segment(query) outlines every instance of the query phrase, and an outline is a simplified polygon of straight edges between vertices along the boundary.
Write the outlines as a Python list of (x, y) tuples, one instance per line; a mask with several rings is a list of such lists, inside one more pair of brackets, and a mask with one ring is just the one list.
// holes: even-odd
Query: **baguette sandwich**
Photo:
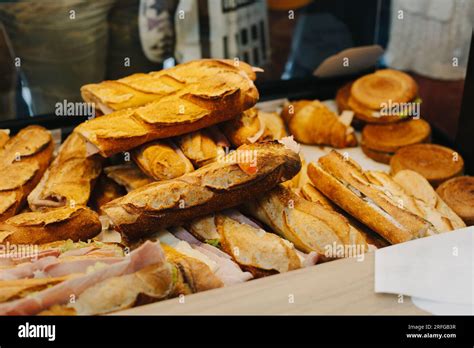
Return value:
[(171, 141), (152, 141), (154, 142), (147, 143), (132, 151), (132, 158), (141, 170), (150, 177), (158, 181), (163, 180), (172, 179), (193, 171), (194, 171), (194, 167), (190, 161), (176, 145)]
[(46, 170), (52, 158), (54, 146), (50, 132), (42, 127), (36, 126), (30, 126), (23, 129), (16, 135), (9, 139), (0, 150), (0, 223), (20, 212), (26, 202), (28, 196), (38, 183)]
[(221, 127), (224, 133), (234, 146), (238, 147), (244, 144), (249, 144), (257, 142), (261, 142), (274, 140), (278, 140), (286, 136), (287, 136), (285, 126), (280, 116), (276, 113), (270, 113), (261, 111), (254, 108), (245, 111), (240, 115), (234, 119), (223, 123)]
[(181, 150), (184, 154), (192, 163), (197, 168), (198, 168), (210, 163), (215, 162), (226, 154), (226, 149), (230, 148), (230, 144), (224, 135), (215, 127), (210, 127), (203, 130), (190, 133), (177, 137), (176, 140)]
[(282, 273), (302, 267), (302, 261), (299, 256), (293, 245), (284, 239), (272, 233), (267, 232), (255, 224), (249, 224), (243, 219), (243, 215), (239, 215), (229, 216), (224, 213), (219, 213), (194, 220), (186, 225), (186, 228), (198, 239), (209, 244), (216, 246), (231, 256), (234, 261), (244, 270), (249, 272), (256, 278), (278, 273)]
[(75, 207), (64, 207), (41, 212), (28, 212), (17, 215), (10, 218), (0, 224), (0, 244), (40, 244), (69, 239), (76, 241), (85, 241), (92, 238), (101, 232), (101, 225), (98, 215), (93, 211), (85, 207), (77, 206)]
[(57, 156), (46, 171), (40, 182), (28, 196), (28, 202), (31, 210), (36, 211), (67, 206), (86, 206), (90, 197), (95, 183), (102, 169), (102, 165), (103, 159), (98, 155), (87, 157), (86, 152), (86, 144), (83, 138), (73, 132), (64, 142), (61, 146)]
[(161, 247), (159, 243), (146, 242), (126, 256), (106, 244), (95, 242), (79, 246), (55, 256), (47, 256), (0, 271), (0, 289), (0, 314), (27, 315), (81, 315), (102, 314), (125, 309), (133, 306), (222, 286), (222, 282), (212, 273), (206, 265), (198, 260), (182, 254), (170, 247)]
[(170, 247), (182, 254), (188, 257), (196, 259), (205, 264), (224, 285), (226, 286), (243, 282), (253, 278), (252, 274), (241, 270), (239, 266), (234, 262), (230, 256), (212, 245), (202, 242), (197, 239), (185, 229), (181, 227), (172, 227), (171, 232), (167, 230), (162, 230), (154, 234), (132, 244), (132, 248), (143, 243), (147, 240), (154, 241), (160, 241), (161, 244), (168, 247), (165, 251)]
[(128, 193), (128, 194), (107, 204), (102, 208), (104, 212), (110, 219), (117, 230), (121, 232), (130, 240), (151, 234), (157, 230), (171, 226), (178, 226), (184, 221), (238, 205), (247, 200), (270, 189), (279, 183), (293, 177), (300, 169), (301, 163), (298, 155), (281, 144), (277, 143), (261, 143), (243, 146), (223, 158), (219, 161), (202, 167), (195, 171), (174, 179), (150, 184)]
[[(88, 141), (89, 154), (99, 153), (105, 157), (134, 148), (150, 141), (184, 134), (198, 130), (233, 118), (255, 105), (258, 99), (258, 92), (252, 80), (244, 73), (237, 69), (226, 70), (216, 74), (212, 69), (191, 69), (187, 67), (178, 73), (165, 70), (159, 73), (166, 74), (167, 78), (177, 84), (179, 88), (165, 96), (143, 106), (119, 110), (104, 116), (87, 121), (74, 130)], [(146, 81), (139, 78), (134, 83), (138, 86), (150, 84), (153, 90), (154, 82)], [(133, 94), (129, 93), (129, 97), (133, 98)]]
[(292, 190), (282, 185), (279, 185), (268, 193), (246, 203), (245, 204), (245, 212), (264, 223), (281, 236), (294, 244), (297, 249), (307, 253), (314, 251), (321, 255), (324, 260), (362, 254), (368, 250), (368, 246), (362, 234), (347, 221), (343, 216), (319, 203), (311, 202), (304, 199), (295, 194)]
[(319, 158), (318, 163), (309, 163), (308, 168), (308, 175), (314, 186), (334, 203), (379, 234), (390, 243), (394, 244), (437, 233), (435, 227), (425, 219), (407, 209), (405, 201), (400, 201), (379, 183), (374, 183), (370, 174), (363, 171), (355, 161), (344, 157), (339, 153), (333, 150), (329, 154)]
[(142, 73), (136, 74), (114, 81), (104, 81), (100, 83), (84, 85), (81, 89), (81, 93), (85, 102), (94, 103), (97, 114), (108, 114), (120, 110), (139, 107), (176, 93), (192, 84), (196, 84), (208, 77), (214, 75), (239, 74), (243, 74), (249, 79), (253, 81), (256, 79), (255, 68), (243, 62), (236, 62), (229, 60), (202, 59), (188, 62), (172, 68), (146, 74)]

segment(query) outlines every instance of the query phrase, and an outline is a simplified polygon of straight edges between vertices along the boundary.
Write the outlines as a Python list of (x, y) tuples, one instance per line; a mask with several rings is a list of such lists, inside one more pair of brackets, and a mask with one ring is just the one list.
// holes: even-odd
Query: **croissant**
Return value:
[(350, 124), (353, 115), (349, 114), (340, 117), (319, 101), (302, 100), (296, 101), (286, 105), (283, 110), (281, 115), (288, 127), (290, 132), (298, 141), (306, 144), (323, 145), (329, 145), (337, 148), (352, 147), (357, 145), (357, 140), (355, 136), (354, 131)]

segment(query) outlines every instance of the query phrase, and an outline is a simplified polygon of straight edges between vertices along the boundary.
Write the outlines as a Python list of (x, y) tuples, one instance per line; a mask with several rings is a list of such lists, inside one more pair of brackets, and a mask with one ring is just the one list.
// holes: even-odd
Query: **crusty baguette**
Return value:
[(338, 148), (357, 146), (357, 140), (354, 133), (354, 129), (344, 122), (343, 119), (333, 112), (325, 105), (317, 100), (313, 101), (307, 100), (302, 100), (289, 103), (283, 109), (281, 114), (286, 123), (291, 134), (299, 141), (306, 144), (323, 145), (329, 145)]
[(280, 115), (276, 112), (265, 112), (258, 109), (258, 117), (264, 122), (265, 128), (264, 138), (267, 137), (273, 140), (278, 140), (287, 136), (288, 136), (284, 122)]
[(51, 135), (45, 128), (38, 126), (28, 126), (20, 131), (17, 135), (9, 139), (0, 151), (0, 175), (1, 179), (0, 188), (0, 222), (5, 220), (21, 211), (30, 193), (39, 182), (50, 162), (52, 157), (54, 146)]
[(64, 207), (46, 211), (47, 212), (33, 212), (20, 214), (13, 217), (0, 224), (0, 243), (21, 244), (40, 244), (69, 239), (73, 241), (87, 241), (101, 232), (101, 225), (98, 215), (87, 207), (77, 207)]
[(249, 272), (256, 278), (278, 273), (282, 273), (303, 267), (292, 244), (276, 235), (250, 225), (242, 221), (237, 220), (224, 214), (218, 213), (191, 221), (186, 226), (189, 231), (197, 238), (201, 241), (216, 245), (232, 257), (237, 264), (244, 270)]
[(302, 186), (297, 193), (302, 197), (311, 202), (318, 202), (326, 208), (330, 210), (334, 210), (343, 216), (348, 220), (350, 225), (352, 226), (362, 234), (367, 244), (370, 244), (378, 248), (380, 248), (391, 245), (379, 235), (373, 231), (365, 225), (361, 223), (336, 205), (332, 202), (317, 189), (312, 183), (309, 182)]
[(134, 239), (153, 233), (162, 228), (180, 224), (186, 220), (209, 214), (213, 212), (235, 206), (270, 189), (279, 183), (294, 176), (299, 170), (301, 165), (298, 155), (281, 144), (275, 143), (261, 143), (257, 144), (246, 145), (231, 153), (218, 162), (212, 163), (197, 170), (175, 179), (150, 184), (133, 191), (123, 197), (109, 203), (103, 207), (103, 211), (107, 214), (117, 229), (130, 239)]
[(299, 193), (302, 197), (311, 202), (317, 202), (324, 206), (327, 209), (336, 211), (336, 206), (326, 197), (317, 189), (315, 188), (313, 184), (309, 183), (306, 183), (300, 188)]
[(236, 147), (246, 144), (275, 140), (279, 140), (287, 135), (284, 122), (278, 113), (272, 113), (260, 111), (256, 108), (251, 108), (232, 120), (222, 123), (221, 128), (226, 136), (231, 142)]
[[(174, 77), (181, 87), (173, 93), (140, 107), (120, 110), (85, 122), (74, 129), (88, 141), (91, 154), (98, 152), (103, 156), (107, 157), (120, 152), (129, 150), (150, 141), (184, 134), (204, 128), (233, 118), (255, 105), (258, 99), (258, 91), (250, 78), (239, 71), (227, 70), (218, 74), (213, 74), (206, 69), (194, 71), (187, 69), (187, 74), (197, 74), (201, 77), (188, 80), (187, 75), (181, 75)], [(137, 85), (142, 85), (142, 81), (138, 78)]]
[(418, 208), (421, 212), (421, 216), (432, 223), (440, 232), (444, 232), (465, 227), (467, 226), (460, 217), (445, 202), (436, 192), (426, 179), (421, 175), (416, 172), (409, 170), (402, 170), (393, 177), (393, 181), (402, 187), (405, 192), (414, 197), (415, 203)]
[(246, 144), (254, 143), (258, 141), (273, 140), (269, 136), (268, 132), (265, 132), (265, 125), (263, 121), (259, 116), (257, 108), (252, 108), (245, 111), (236, 118), (226, 122), (222, 123), (221, 128), (224, 133), (233, 145), (237, 147)]
[(351, 159), (345, 159), (339, 152), (333, 151), (319, 159), (318, 164), (312, 163), (308, 164), (308, 175), (314, 186), (318, 189), (328, 198), (350, 214), (368, 226), (374, 231), (393, 244), (398, 243), (425, 236), (435, 232), (433, 225), (422, 218), (412, 213), (393, 199), (382, 189), (372, 184), (358, 164)]
[(133, 163), (122, 164), (113, 166), (105, 167), (104, 172), (107, 177), (126, 189), (127, 192), (129, 192), (153, 182), (155, 182), (155, 180), (146, 175)]
[(229, 60), (203, 59), (188, 62), (172, 68), (146, 74), (142, 73), (137, 73), (115, 81), (104, 81), (100, 83), (84, 85), (81, 89), (81, 93), (84, 101), (94, 103), (96, 108), (102, 114), (107, 114), (114, 111), (142, 106), (177, 92), (190, 84), (198, 82), (208, 76), (231, 73), (236, 74), (245, 73), (250, 80), (255, 80), (256, 76), (252, 67), (244, 62), (236, 62)]
[(199, 292), (221, 287), (224, 285), (221, 281), (205, 263), (195, 258), (190, 257), (167, 245), (163, 244), (162, 247), (165, 252), (166, 257), (168, 261), (177, 268), (178, 278), (175, 282), (173, 291), (170, 296), (186, 295), (187, 294)]
[(358, 230), (351, 226), (343, 216), (325, 207), (321, 204), (308, 201), (298, 196), (283, 185), (279, 185), (268, 193), (256, 199), (245, 203), (246, 212), (267, 225), (274, 231), (291, 242), (301, 251), (308, 252), (315, 251), (326, 259), (341, 257), (346, 255), (337, 255), (336, 249), (352, 248), (349, 252), (353, 255), (364, 253), (367, 249), (367, 245), (363, 237)]
[(216, 161), (221, 157), (225, 155), (225, 147), (229, 148), (230, 145), (223, 134), (218, 134), (219, 130), (214, 127), (212, 127), (205, 129), (190, 133), (177, 137), (176, 140), (180, 148), (184, 154), (193, 164), (197, 168)]
[(77, 134), (71, 133), (61, 146), (58, 154), (47, 170), (39, 183), (28, 197), (29, 208), (34, 211), (56, 208), (64, 206), (85, 206), (88, 202), (97, 178), (101, 172), (103, 159), (98, 155), (87, 157), (85, 140)]
[(132, 151), (132, 158), (141, 170), (146, 174), (157, 181), (171, 179), (175, 178), (190, 172), (194, 171), (194, 167), (190, 161), (175, 144), (170, 141), (155, 141), (145, 144)]

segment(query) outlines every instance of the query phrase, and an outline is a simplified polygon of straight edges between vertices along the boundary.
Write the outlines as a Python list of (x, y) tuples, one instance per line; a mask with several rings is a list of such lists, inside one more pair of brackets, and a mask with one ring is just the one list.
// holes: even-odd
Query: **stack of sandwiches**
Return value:
[[(358, 164), (335, 151), (308, 165), (300, 156), (298, 144), (288, 135), (286, 127), (297, 140), (309, 144), (329, 145), (339, 148), (358, 145), (352, 125), (353, 111), (337, 114), (320, 101), (303, 101), (286, 104), (281, 114), (258, 110), (255, 106), (259, 97), (254, 81), (258, 70), (242, 62), (206, 59), (191, 62), (158, 72), (132, 75), (119, 80), (87, 85), (80, 89), (84, 100), (95, 103), (97, 117), (78, 126), (64, 141), (53, 160), (53, 143), (50, 133), (39, 126), (28, 127), (12, 137), (5, 135), (0, 146), (3, 180), (0, 186), (0, 242), (1, 246), (22, 245), (32, 252), (26, 256), (10, 255), (0, 258), (0, 314), (43, 315), (104, 314), (143, 304), (221, 287), (314, 265), (336, 259), (361, 255), (376, 248), (463, 227), (464, 223), (433, 189), (422, 175), (410, 170), (397, 170), (393, 176), (379, 172), (364, 172)], [(410, 81), (398, 74), (381, 73), (376, 78), (401, 80), (402, 86), (391, 83), (402, 100), (413, 98), (417, 92), (401, 93), (410, 87)], [(426, 141), (429, 131), (421, 132), (407, 121), (402, 126), (412, 131), (405, 137), (404, 144)], [(354, 83), (354, 100), (365, 96), (358, 89), (372, 86), (372, 82)], [(399, 149), (387, 137), (384, 151), (391, 153)]]

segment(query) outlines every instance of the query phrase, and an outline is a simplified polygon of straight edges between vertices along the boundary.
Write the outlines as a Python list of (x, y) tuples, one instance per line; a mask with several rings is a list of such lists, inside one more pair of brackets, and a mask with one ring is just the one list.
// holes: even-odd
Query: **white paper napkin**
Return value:
[(375, 293), (388, 293), (408, 295), (415, 299), (420, 307), (435, 314), (472, 314), (474, 301), (474, 226), (404, 243), (377, 250), (375, 256)]

